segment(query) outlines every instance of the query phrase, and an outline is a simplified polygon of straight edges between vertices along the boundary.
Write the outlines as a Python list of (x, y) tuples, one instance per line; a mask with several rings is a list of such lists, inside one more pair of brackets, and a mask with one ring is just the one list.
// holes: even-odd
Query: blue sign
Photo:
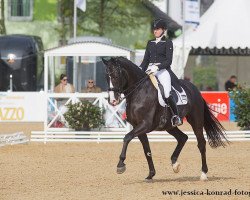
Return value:
[(235, 106), (235, 102), (230, 98), (230, 121), (233, 121), (233, 123), (236, 119), (234, 113)]

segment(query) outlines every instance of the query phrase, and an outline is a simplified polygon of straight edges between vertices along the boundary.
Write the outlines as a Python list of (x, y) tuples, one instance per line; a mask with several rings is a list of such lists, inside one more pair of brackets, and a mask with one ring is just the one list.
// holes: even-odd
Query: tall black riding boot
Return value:
[(172, 95), (171, 95), (167, 98), (166, 99), (167, 102), (166, 102), (170, 107), (172, 111), (173, 116), (172, 116), (171, 120), (172, 124), (174, 127), (182, 125), (183, 123), (180, 117), (179, 118), (179, 114), (177, 106), (175, 101)]

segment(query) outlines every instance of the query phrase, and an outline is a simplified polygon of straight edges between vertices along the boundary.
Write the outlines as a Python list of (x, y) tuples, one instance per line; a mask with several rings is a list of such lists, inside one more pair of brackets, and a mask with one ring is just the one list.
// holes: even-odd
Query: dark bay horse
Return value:
[[(106, 67), (107, 79), (109, 86), (109, 103), (114, 105), (120, 102), (122, 92), (125, 96), (127, 105), (126, 106), (127, 121), (133, 126), (133, 130), (126, 134), (124, 138), (123, 147), (117, 167), (117, 173), (123, 173), (126, 169), (124, 161), (125, 161), (127, 148), (129, 143), (133, 138), (138, 137), (143, 146), (144, 151), (149, 167), (149, 174), (146, 179), (147, 181), (151, 181), (156, 172), (155, 171), (148, 139), (147, 134), (148, 133), (154, 130), (166, 131), (177, 139), (177, 145), (171, 157), (171, 160), (174, 172), (179, 173), (180, 165), (177, 161), (181, 151), (187, 140), (188, 136), (181, 131), (178, 127), (173, 127), (171, 123), (171, 114), (170, 109), (166, 112), (164, 107), (159, 105), (157, 91), (146, 74), (143, 71), (130, 61), (122, 57), (116, 57), (109, 60), (102, 59)], [(208, 169), (206, 159), (206, 141), (203, 134), (203, 128), (205, 129), (209, 145), (213, 148), (226, 145), (227, 140), (225, 136), (224, 128), (211, 112), (205, 101), (196, 87), (188, 81), (180, 80), (180, 84), (187, 94), (188, 102), (187, 104), (178, 106), (181, 118), (186, 117), (187, 121), (192, 127), (198, 142), (198, 147), (201, 154), (202, 164), (202, 169), (201, 180), (207, 180), (207, 175)], [(159, 124), (160, 118), (164, 113), (167, 114), (167, 121), (164, 126)]]

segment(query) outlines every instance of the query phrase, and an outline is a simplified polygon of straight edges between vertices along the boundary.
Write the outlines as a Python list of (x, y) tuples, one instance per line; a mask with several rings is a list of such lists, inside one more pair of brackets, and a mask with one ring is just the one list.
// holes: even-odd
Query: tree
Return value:
[[(88, 34), (102, 36), (111, 31), (117, 30), (123, 32), (121, 31), (126, 31), (130, 28), (134, 28), (146, 23), (151, 20), (151, 16), (147, 10), (143, 7), (141, 3), (143, 0), (87, 0), (87, 9), (85, 13), (79, 10), (77, 11), (78, 19), (77, 17), (78, 34)], [(73, 0), (59, 0), (59, 9), (61, 21), (61, 26), (57, 29), (60, 34), (61, 40), (65, 40), (67, 36), (73, 37)]]
[(149, 13), (142, 5), (142, 0), (126, 0), (128, 1), (120, 0), (91, 0), (87, 2), (87, 8), (86, 12), (79, 12), (79, 16), (81, 20), (81, 23), (79, 23), (80, 29), (86, 32), (101, 36), (102, 36), (109, 32), (114, 30), (123, 31), (128, 29), (137, 27), (145, 23), (151, 19)]
[(200, 91), (201, 90), (207, 90), (207, 88), (210, 88), (214, 90), (217, 88), (216, 75), (216, 68), (211, 66), (205, 66), (207, 67), (199, 66), (198, 66), (193, 69), (193, 79), (194, 85), (198, 87)]
[(73, 37), (73, 16), (74, 4), (74, 0), (59, 0), (58, 3), (58, 10), (59, 22), (60, 26), (55, 29), (58, 31), (60, 38), (60, 43), (62, 44), (66, 44), (67, 37)]
[(4, 0), (0, 0), (0, 9), (1, 7), (0, 14), (1, 12), (0, 21), (0, 33), (1, 35), (5, 35), (6, 33), (5, 23), (4, 10)]

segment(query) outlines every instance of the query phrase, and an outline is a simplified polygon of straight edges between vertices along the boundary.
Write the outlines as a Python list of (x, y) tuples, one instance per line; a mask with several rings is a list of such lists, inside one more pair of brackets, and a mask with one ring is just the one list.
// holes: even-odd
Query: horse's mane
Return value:
[(143, 77), (144, 76), (146, 75), (145, 72), (144, 72), (135, 64), (131, 61), (126, 58), (122, 57), (116, 57), (116, 59), (115, 57), (116, 61), (120, 63), (122, 67), (132, 70), (134, 74), (136, 74)]

